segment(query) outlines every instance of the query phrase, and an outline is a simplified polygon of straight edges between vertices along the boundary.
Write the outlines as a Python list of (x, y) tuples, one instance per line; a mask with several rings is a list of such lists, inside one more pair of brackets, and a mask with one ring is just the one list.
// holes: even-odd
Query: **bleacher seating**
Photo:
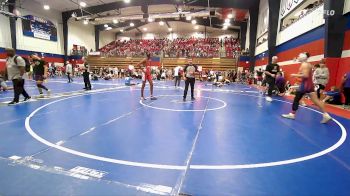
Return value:
[(137, 39), (133, 40), (117, 40), (110, 43), (103, 47), (99, 51), (106, 57), (140, 57), (144, 56), (146, 52), (150, 52), (153, 55), (168, 57), (206, 57), (213, 58), (224, 57), (235, 58), (240, 51), (240, 48), (238, 39), (231, 37), (227, 37), (222, 39), (216, 38), (195, 38), (178, 38), (173, 40), (167, 39), (163, 39), (141, 40)]
[[(86, 59), (89, 63), (92, 70), (109, 67), (116, 67), (120, 68), (127, 69), (129, 65), (135, 65), (139, 62), (144, 58), (116, 57), (100, 57), (90, 56)], [(220, 71), (232, 70), (236, 68), (237, 64), (236, 59), (230, 58), (193, 58), (194, 63), (200, 66), (205, 70), (209, 70), (211, 69), (215, 70)], [(179, 65), (182, 66), (186, 64), (187, 62), (186, 58), (161, 58), (161, 64), (166, 68), (173, 68)]]

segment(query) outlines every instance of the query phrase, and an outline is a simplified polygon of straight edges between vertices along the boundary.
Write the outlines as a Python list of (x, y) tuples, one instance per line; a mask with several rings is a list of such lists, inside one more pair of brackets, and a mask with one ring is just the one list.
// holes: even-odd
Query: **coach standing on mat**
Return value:
[(277, 63), (278, 58), (277, 56), (273, 56), (272, 59), (272, 63), (266, 66), (265, 72), (264, 72), (266, 76), (266, 81), (269, 86), (268, 87), (268, 95), (265, 100), (271, 102), (272, 100), (271, 95), (272, 97), (272, 92), (274, 88), (275, 85), (276, 75), (279, 71), (279, 65)]
[(186, 101), (187, 94), (189, 85), (191, 85), (191, 100), (193, 101), (195, 100), (194, 96), (194, 92), (195, 76), (195, 72), (199, 71), (198, 70), (198, 67), (192, 63), (192, 59), (188, 59), (188, 64), (185, 66), (184, 71), (185, 88), (184, 91), (183, 101)]
[(90, 76), (89, 65), (87, 62), (84, 62), (84, 67), (83, 78), (85, 86), (85, 88), (83, 89), (87, 90), (91, 90)]
[(19, 56), (15, 55), (15, 50), (11, 48), (7, 49), (5, 49), (6, 53), (7, 53), (6, 66), (5, 72), (7, 73), (9, 81), (10, 80), (12, 80), (14, 91), (14, 97), (13, 101), (9, 103), (9, 105), (13, 105), (18, 103), (19, 101), (19, 97), (21, 94), (25, 97), (24, 101), (26, 101), (30, 99), (31, 98), (27, 93), (24, 88), (24, 84), (25, 82), (23, 78), (23, 76), (25, 72), (25, 62), (23, 58)]

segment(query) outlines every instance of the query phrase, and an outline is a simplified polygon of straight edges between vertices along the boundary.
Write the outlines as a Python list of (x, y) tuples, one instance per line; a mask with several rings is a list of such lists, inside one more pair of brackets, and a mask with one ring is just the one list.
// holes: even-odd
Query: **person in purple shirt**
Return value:
[(349, 109), (350, 105), (350, 70), (349, 72), (345, 74), (343, 79), (342, 84), (343, 93), (345, 97), (345, 103), (344, 107), (348, 107)]
[(281, 72), (278, 72), (276, 78), (276, 83), (275, 81), (276, 86), (278, 89), (280, 94), (278, 95), (282, 95), (284, 94), (286, 89), (285, 90), (286, 81)]

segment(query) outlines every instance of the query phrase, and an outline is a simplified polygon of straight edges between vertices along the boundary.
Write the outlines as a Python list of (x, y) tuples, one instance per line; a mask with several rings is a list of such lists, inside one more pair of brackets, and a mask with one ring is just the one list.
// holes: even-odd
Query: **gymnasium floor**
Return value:
[[(49, 99), (42, 99), (9, 107), (4, 105), (12, 99), (12, 91), (0, 94), (0, 181), (0, 195), (175, 195), (181, 193), (186, 195), (350, 195), (350, 142), (347, 137), (350, 121), (337, 115), (329, 124), (320, 124), (321, 116), (315, 109), (302, 107), (295, 121), (281, 118), (280, 115), (290, 111), (290, 101), (279, 99), (269, 104), (254, 88), (242, 85), (230, 85), (219, 88), (197, 82), (196, 101), (182, 102), (183, 89), (174, 89), (172, 81), (157, 81), (155, 89), (156, 101), (147, 100), (143, 102), (139, 102), (140, 86), (125, 87), (122, 80), (92, 82), (95, 90), (86, 93), (81, 91), (83, 85), (80, 78), (68, 85), (65, 79), (51, 79), (47, 84), (55, 94)], [(31, 95), (38, 94), (34, 83), (28, 80), (26, 87)]]

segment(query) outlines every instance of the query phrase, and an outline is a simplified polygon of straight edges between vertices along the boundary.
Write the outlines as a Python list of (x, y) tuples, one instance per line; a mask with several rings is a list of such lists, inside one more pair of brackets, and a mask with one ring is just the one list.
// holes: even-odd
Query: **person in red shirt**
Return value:
[[(153, 83), (151, 71), (151, 54), (149, 53), (147, 53), (147, 58), (144, 59), (135, 66), (138, 67), (142, 70), (143, 70), (142, 77), (141, 97), (141, 100), (146, 100), (144, 96), (144, 90), (146, 83), (146, 81), (148, 81), (150, 85), (151, 100), (156, 100), (156, 99), (153, 95)], [(143, 65), (143, 69), (142, 67), (141, 65)]]

